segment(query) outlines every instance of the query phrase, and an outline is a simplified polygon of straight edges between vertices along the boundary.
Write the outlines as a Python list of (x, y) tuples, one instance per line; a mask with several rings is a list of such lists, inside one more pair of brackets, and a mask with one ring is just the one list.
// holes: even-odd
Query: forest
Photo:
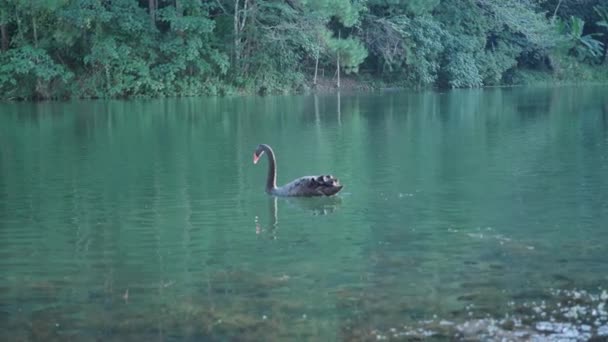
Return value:
[(79, 98), (112, 98), (285, 93), (344, 87), (345, 81), (364, 87), (441, 88), (461, 88), (570, 82), (604, 82), (608, 80), (608, 1), (604, 0), (0, 0), (0, 100), (33, 100)]

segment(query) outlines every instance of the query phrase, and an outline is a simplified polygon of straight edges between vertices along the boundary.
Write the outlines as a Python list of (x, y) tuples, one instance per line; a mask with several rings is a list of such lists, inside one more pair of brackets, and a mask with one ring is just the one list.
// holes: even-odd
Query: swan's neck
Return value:
[(277, 172), (276, 170), (277, 166), (276, 165), (276, 161), (274, 153), (271, 149), (267, 148), (265, 152), (266, 152), (268, 156), (269, 164), (267, 179), (266, 186), (266, 192), (270, 194), (271, 193), (275, 190), (276, 190), (276, 176)]

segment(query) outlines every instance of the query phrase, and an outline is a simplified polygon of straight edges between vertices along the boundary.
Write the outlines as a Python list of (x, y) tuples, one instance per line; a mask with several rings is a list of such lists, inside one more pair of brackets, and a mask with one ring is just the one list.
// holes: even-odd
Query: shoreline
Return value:
[(416, 92), (425, 91), (444, 92), (456, 90), (461, 90), (532, 87), (552, 87), (575, 86), (604, 86), (608, 85), (608, 81), (568, 81), (534, 82), (527, 84), (513, 84), (493, 85), (471, 88), (459, 88), (417, 87), (402, 86), (385, 82), (380, 80), (361, 80), (351, 77), (341, 78), (341, 88), (337, 87), (335, 79), (327, 78), (320, 78), (315, 86), (311, 81), (306, 83), (306, 87), (298, 89), (287, 90), (279, 92), (264, 92), (241, 89), (233, 92), (218, 94), (174, 95), (159, 96), (155, 95), (144, 95), (109, 97), (74, 97), (35, 99), (17, 98), (8, 98), (4, 99), (0, 98), (0, 103), (30, 103), (63, 102), (81, 100), (122, 100), (126, 101), (140, 99), (172, 99), (201, 97), (214, 98), (221, 98), (255, 96), (263, 97), (270, 96), (325, 95), (334, 94), (342, 92), (349, 93), (355, 92), (368, 93), (383, 91), (409, 91)]

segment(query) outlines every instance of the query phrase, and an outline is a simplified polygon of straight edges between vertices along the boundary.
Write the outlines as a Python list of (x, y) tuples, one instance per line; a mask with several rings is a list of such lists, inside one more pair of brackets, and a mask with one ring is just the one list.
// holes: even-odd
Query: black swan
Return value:
[(296, 179), (291, 182), (280, 187), (276, 187), (276, 169), (277, 169), (275, 156), (273, 150), (267, 144), (260, 144), (255, 151), (253, 157), (253, 163), (256, 164), (261, 156), (265, 153), (268, 155), (269, 163), (269, 167), (265, 192), (271, 195), (280, 196), (299, 196), (303, 197), (320, 196), (332, 196), (339, 192), (344, 186), (339, 184), (339, 180), (331, 175), (310, 176), (306, 176)]

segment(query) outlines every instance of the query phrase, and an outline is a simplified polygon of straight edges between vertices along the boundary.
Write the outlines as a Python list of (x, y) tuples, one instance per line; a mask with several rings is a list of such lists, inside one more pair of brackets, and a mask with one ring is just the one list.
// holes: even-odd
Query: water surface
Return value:
[[(497, 89), (418, 93), (396, 92), (315, 96), (298, 96), (0, 104), (0, 339), (5, 340), (232, 340), (370, 340), (413, 337), (446, 338), (543, 338), (608, 336), (606, 306), (608, 282), (608, 107), (607, 86)], [(252, 153), (258, 143), (269, 143), (278, 155), (279, 184), (309, 173), (333, 173), (346, 187), (337, 197), (329, 199), (271, 199), (263, 192), (267, 161), (252, 165)]]

